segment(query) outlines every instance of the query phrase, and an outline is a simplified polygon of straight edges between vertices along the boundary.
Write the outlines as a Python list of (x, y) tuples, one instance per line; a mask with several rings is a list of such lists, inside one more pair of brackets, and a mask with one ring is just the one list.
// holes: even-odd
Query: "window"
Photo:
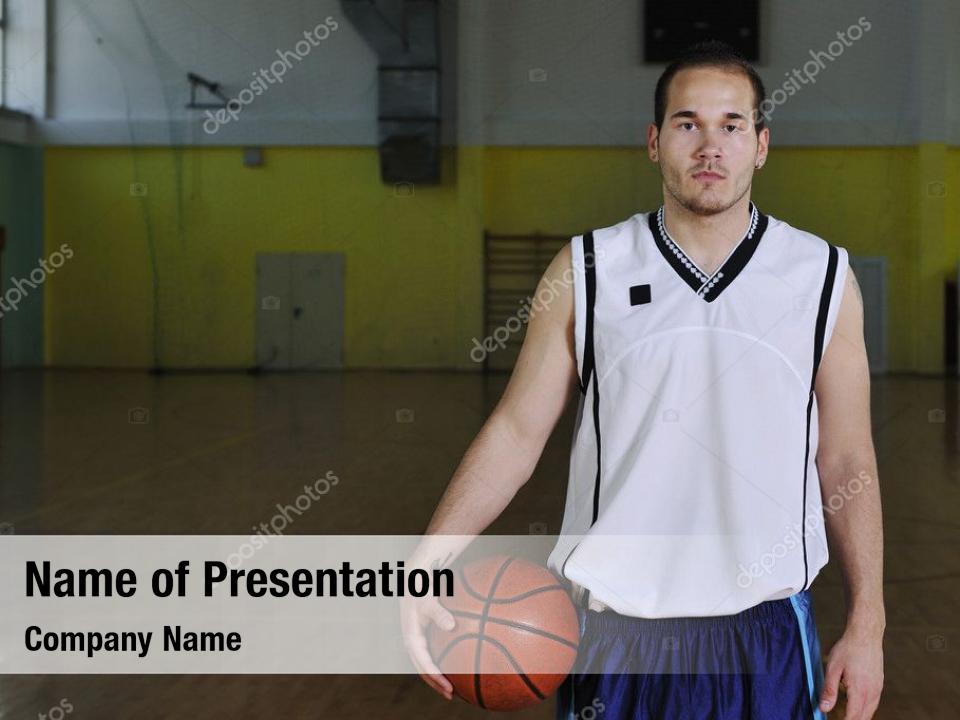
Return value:
[(7, 117), (27, 115), (43, 118), (46, 106), (46, 76), (47, 54), (46, 25), (47, 3), (43, 0), (0, 0), (0, 107)]

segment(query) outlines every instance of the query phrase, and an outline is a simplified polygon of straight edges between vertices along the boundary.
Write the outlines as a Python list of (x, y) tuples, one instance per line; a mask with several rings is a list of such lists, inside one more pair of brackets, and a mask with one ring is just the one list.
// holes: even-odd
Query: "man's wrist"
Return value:
[(885, 614), (882, 608), (878, 609), (860, 610), (855, 610), (849, 613), (847, 618), (846, 631), (855, 635), (867, 638), (882, 638), (886, 625)]

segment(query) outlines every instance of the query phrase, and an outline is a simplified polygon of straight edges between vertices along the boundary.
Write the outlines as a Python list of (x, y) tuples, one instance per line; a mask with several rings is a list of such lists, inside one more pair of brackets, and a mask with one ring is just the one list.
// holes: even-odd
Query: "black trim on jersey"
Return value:
[(659, 228), (658, 217), (658, 212), (649, 212), (648, 217), (648, 225), (653, 236), (657, 247), (665, 259), (673, 268), (680, 278), (690, 286), (696, 293), (705, 282), (706, 276), (701, 274), (699, 270), (688, 265), (676, 254)]
[(594, 344), (594, 323), (596, 296), (596, 275), (594, 241), (593, 232), (588, 232), (584, 238), (584, 244), (586, 291), (586, 319), (584, 361), (584, 374), (585, 378), (584, 391), (592, 384), (593, 394), (593, 416), (597, 448), (597, 470), (593, 501), (593, 513), (591, 525), (596, 522), (598, 515), (600, 483), (600, 447), (601, 439), (599, 423), (599, 397), (598, 378), (596, 370)]
[(600, 486), (601, 480), (601, 437), (599, 421), (599, 414), (600, 402), (597, 373), (594, 368), (593, 381), (593, 417), (596, 437), (597, 455), (597, 468), (593, 500), (593, 509), (591, 526), (596, 522), (599, 512)]
[(580, 379), (580, 388), (582, 393), (586, 394), (591, 375), (594, 370), (594, 310), (596, 294), (596, 267), (594, 241), (592, 230), (583, 235), (583, 248), (586, 298), (585, 334), (582, 375)]
[(744, 239), (718, 271), (722, 273), (722, 277), (716, 280), (711, 290), (704, 291), (703, 297), (708, 302), (712, 302), (737, 276), (744, 268), (755, 252), (768, 226), (769, 218), (758, 211), (758, 219), (756, 228), (753, 236)]
[[(757, 222), (753, 232), (746, 235), (723, 264), (710, 276), (706, 276), (697, 269), (679, 246), (667, 239), (660, 229), (658, 221), (658, 212), (648, 213), (648, 225), (660, 252), (682, 280), (707, 302), (712, 302), (740, 273), (754, 254), (768, 226), (769, 218), (757, 209)], [(755, 207), (751, 202), (751, 213)], [(679, 253), (673, 251), (674, 246)]]
[[(601, 473), (600, 459), (601, 441), (599, 422), (599, 405), (600, 401), (594, 351), (594, 323), (596, 296), (596, 258), (593, 231), (583, 234), (583, 246), (586, 299), (585, 322), (585, 339), (583, 353), (583, 375), (580, 381), (581, 392), (586, 395), (588, 388), (592, 386), (593, 392), (592, 408), (597, 450), (597, 467), (593, 499), (591, 527), (596, 521), (598, 516)], [(587, 589), (583, 596), (582, 603), (584, 607), (588, 606), (590, 593)], [(576, 545), (561, 565), (561, 575), (563, 575), (566, 563), (575, 550)]]
[(814, 394), (815, 381), (822, 354), (828, 313), (833, 290), (838, 262), (838, 251), (835, 246), (828, 244), (829, 252), (827, 268), (821, 294), (815, 330), (813, 363), (806, 417), (806, 439), (803, 480), (802, 533), (804, 568), (804, 576), (803, 589), (806, 590), (809, 579), (809, 574), (806, 541), (806, 509), (807, 481), (810, 445), (810, 431)]

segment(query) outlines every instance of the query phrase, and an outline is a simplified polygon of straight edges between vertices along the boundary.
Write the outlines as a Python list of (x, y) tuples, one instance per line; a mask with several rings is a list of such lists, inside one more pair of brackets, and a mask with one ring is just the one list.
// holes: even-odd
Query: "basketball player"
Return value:
[[(767, 161), (770, 133), (759, 110), (766, 95), (756, 71), (728, 46), (711, 42), (696, 46), (667, 68), (658, 82), (646, 151), (662, 175), (663, 207), (573, 238), (548, 267), (539, 286), (559, 293), (547, 309), (534, 314), (506, 393), (464, 456), (427, 529), (427, 535), (479, 534), (498, 516), (530, 475), (571, 394), (580, 397), (562, 532), (547, 564), (569, 584), (579, 607), (581, 640), (577, 666), (558, 692), (557, 718), (580, 718), (603, 702), (603, 719), (822, 719), (846, 689), (846, 720), (867, 720), (875, 713), (883, 682), (882, 542), (878, 480), (869, 417), (869, 376), (862, 329), (862, 300), (845, 249), (768, 215), (750, 200), (753, 175)], [(809, 587), (828, 559), (827, 530), (845, 581), (847, 610), (845, 630), (822, 664)], [(427, 653), (422, 629), (432, 621), (449, 628), (454, 619), (434, 598), (403, 605), (402, 618), (408, 651), (425, 681), (449, 699), (452, 688)]]

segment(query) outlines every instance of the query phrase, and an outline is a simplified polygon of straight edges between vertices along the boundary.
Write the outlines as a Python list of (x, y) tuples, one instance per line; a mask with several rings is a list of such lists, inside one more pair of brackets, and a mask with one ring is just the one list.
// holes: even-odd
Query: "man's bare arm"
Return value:
[(426, 535), (439, 534), (478, 535), (496, 519), (533, 472), (546, 442), (578, 385), (573, 329), (573, 296), (571, 251), (568, 243), (555, 257), (541, 279), (535, 297), (553, 298), (547, 303), (534, 306), (519, 357), (502, 398), (468, 449), (453, 476), (426, 530)]
[[(873, 625), (879, 631), (883, 626), (882, 578), (882, 521), (876, 457), (872, 439), (870, 413), (870, 376), (863, 335), (863, 311), (856, 279), (851, 268), (847, 275), (847, 281), (832, 338), (825, 352), (817, 375), (816, 392), (819, 409), (820, 440), (817, 461), (826, 513), (827, 530), (836, 549), (845, 580), (848, 605), (848, 623)], [(853, 495), (851, 488), (860, 491)]]
[(877, 706), (883, 682), (882, 637), (885, 626), (882, 580), (883, 554), (881, 506), (876, 457), (872, 439), (870, 412), (870, 376), (863, 334), (863, 311), (862, 300), (853, 270), (849, 269), (836, 325), (818, 371), (815, 390), (817, 396), (820, 439), (817, 458), (829, 543), (839, 560), (847, 597), (847, 621), (844, 635), (830, 652), (822, 709), (832, 709), (841, 679), (848, 690), (847, 718), (870, 718)]
[[(573, 334), (573, 298), (571, 250), (568, 243), (553, 260), (538, 285), (536, 298), (553, 298), (542, 307), (534, 306), (519, 357), (502, 398), (466, 452), (431, 519), (425, 535), (411, 558), (411, 567), (446, 566), (459, 555), (474, 536), (481, 534), (500, 514), (533, 472), (546, 442), (578, 384)], [(401, 626), (405, 645), (416, 670), (428, 685), (449, 700), (452, 696), (453, 685), (440, 671), (430, 654), (425, 630), (432, 622), (450, 631), (455, 625), (455, 617), (430, 595), (423, 598), (401, 598)]]

